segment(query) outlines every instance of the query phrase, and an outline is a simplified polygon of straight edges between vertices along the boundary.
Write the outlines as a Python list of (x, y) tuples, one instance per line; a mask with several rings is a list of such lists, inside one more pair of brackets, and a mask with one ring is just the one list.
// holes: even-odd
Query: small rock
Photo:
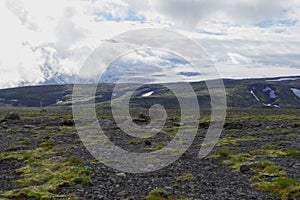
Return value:
[(61, 125), (66, 126), (74, 126), (75, 124), (74, 120), (66, 119), (61, 123)]
[(149, 182), (145, 180), (144, 183), (144, 185), (148, 185), (149, 183)]
[(2, 125), (0, 126), (4, 129), (8, 129), (9, 127), (6, 125)]
[(249, 173), (251, 169), (250, 168), (248, 165), (242, 165), (240, 168), (240, 172), (244, 174), (248, 173), (248, 171)]
[(55, 156), (48, 159), (50, 161), (59, 161), (63, 158), (60, 156)]
[(32, 128), (36, 128), (36, 126), (32, 125), (24, 125), (24, 128), (30, 128), (28, 129)]
[(168, 190), (173, 190), (173, 188), (168, 186), (166, 186), (165, 189)]
[(20, 120), (21, 119), (19, 114), (12, 112), (10, 113), (8, 113), (5, 117), (4, 119), (7, 120)]
[(289, 167), (293, 167), (296, 163), (294, 161), (293, 163), (289, 165)]
[(147, 140), (143, 143), (145, 143), (145, 145), (150, 146), (152, 145), (151, 141)]
[(116, 176), (122, 177), (126, 177), (126, 174), (124, 173), (117, 173)]
[(296, 162), (292, 164), (291, 167), (293, 168), (300, 169), (300, 162)]
[(151, 130), (152, 133), (163, 134), (167, 134), (167, 132), (159, 129), (153, 128)]
[(292, 125), (292, 128), (300, 128), (300, 124), (298, 123), (296, 123)]
[(179, 126), (177, 127), (181, 126), (184, 126), (184, 123), (180, 122), (176, 122), (175, 121), (174, 126)]
[(140, 120), (141, 119), (146, 119), (144, 120), (148, 119), (148, 116), (141, 112), (139, 115)]
[(184, 152), (181, 157), (182, 158), (191, 158), (193, 156), (187, 152)]
[(128, 193), (125, 191), (121, 191), (117, 193), (117, 196), (122, 197), (126, 196)]
[(125, 199), (123, 200), (132, 200), (136, 199), (132, 196), (133, 197), (128, 197)]
[(116, 124), (115, 123), (115, 122), (110, 120), (104, 119), (103, 120), (95, 121), (92, 125), (96, 127), (98, 127), (100, 124), (100, 126), (102, 130), (109, 129)]
[(199, 122), (199, 127), (202, 128), (206, 129), (209, 128), (210, 122), (201, 122), (200, 124)]
[(57, 131), (61, 131), (61, 128), (57, 126), (58, 127), (54, 127), (53, 130)]
[(40, 109), (40, 113), (47, 113), (47, 110), (46, 109), (42, 109), (41, 111)]
[(263, 125), (261, 123), (257, 123), (253, 126), (257, 127), (261, 127)]

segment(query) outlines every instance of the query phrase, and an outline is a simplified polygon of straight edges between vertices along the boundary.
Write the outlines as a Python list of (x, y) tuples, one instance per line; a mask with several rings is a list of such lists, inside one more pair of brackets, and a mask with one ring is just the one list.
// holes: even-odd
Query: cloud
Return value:
[(300, 75), (300, 69), (295, 69), (282, 66), (277, 67), (273, 68), (275, 67), (272, 65), (258, 65), (260, 64), (254, 65), (239, 65), (223, 64), (218, 63), (216, 66), (222, 78), (234, 78), (238, 79), (245, 78), (257, 78), (274, 77), (293, 76)]
[(81, 28), (76, 27), (76, 25), (73, 21), (73, 17), (76, 15), (76, 11), (74, 9), (70, 8), (66, 8), (64, 15), (60, 20), (57, 26), (55, 31), (56, 33), (56, 47), (60, 52), (63, 56), (70, 47), (78, 41), (84, 38), (85, 36), (85, 30)]
[[(163, 28), (176, 31), (196, 40), (203, 46), (225, 77), (236, 76), (237, 70), (240, 77), (244, 77), (262, 74), (271, 76), (279, 74), (300, 75), (299, 69), (300, 35), (300, 0), (280, 0), (276, 1), (270, 0), (225, 0), (221, 1), (213, 0), (192, 0), (188, 1), (180, 0), (122, 0), (118, 1), (104, 0), (55, 0), (51, 1), (21, 0), (8, 0), (0, 2), (0, 19), (1, 23), (0, 50), (0, 88), (18, 86), (22, 84), (38, 84), (52, 77), (63, 74), (76, 74), (91, 51), (103, 42), (122, 32), (146, 27)], [(141, 53), (124, 58), (124, 65), (127, 63), (140, 65), (151, 62), (160, 65), (174, 64), (182, 69), (178, 72), (191, 72), (181, 60), (156, 53), (155, 54)], [(158, 71), (157, 76), (162, 76), (168, 71)]]
[(29, 15), (29, 12), (25, 9), (24, 4), (21, 0), (6, 0), (6, 5), (9, 10), (20, 20), (20, 22), (28, 28), (32, 30), (37, 31), (38, 27), (37, 26), (32, 20)]
[(198, 40), (207, 51), (216, 66), (220, 72), (222, 77), (227, 78), (260, 77), (287, 76), (300, 75), (300, 68), (299, 63), (300, 53), (300, 43), (293, 41), (272, 41), (274, 42), (266, 41), (243, 40), (237, 39), (219, 40), (213, 39), (208, 39), (204, 40)]
[(206, 20), (215, 21), (224, 21), (242, 24), (248, 23), (249, 24), (259, 22), (266, 19), (270, 19), (279, 17), (284, 14), (283, 6), (287, 1), (280, 0), (276, 1), (270, 0), (225, 0), (221, 1), (217, 0), (192, 0), (188, 1), (182, 0), (154, 0), (150, 1), (144, 0), (129, 0), (128, 3), (134, 9), (146, 12), (150, 10), (153, 12), (158, 12), (162, 17), (166, 17), (175, 24), (180, 24), (186, 27), (195, 28), (199, 23)]
[(118, 82), (116, 81), (126, 82), (137, 81), (144, 84), (149, 83), (172, 82), (187, 80), (193, 80), (196, 78), (201, 78), (200, 75), (194, 67), (187, 62), (183, 60), (179, 57), (170, 52), (159, 50), (152, 50), (148, 49), (146, 50), (137, 50), (124, 55), (116, 60), (108, 67), (106, 71), (101, 78), (101, 82)]
[(237, 65), (250, 64), (252, 63), (252, 59), (242, 55), (235, 53), (228, 53), (229, 59), (230, 57), (230, 62), (233, 64)]

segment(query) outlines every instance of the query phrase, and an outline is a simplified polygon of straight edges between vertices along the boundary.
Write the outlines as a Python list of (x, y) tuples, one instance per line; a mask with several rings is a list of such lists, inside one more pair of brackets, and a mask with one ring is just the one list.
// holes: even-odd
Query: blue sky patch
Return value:
[(111, 12), (101, 12), (95, 11), (94, 13), (95, 17), (95, 21), (106, 21), (104, 20), (111, 21), (119, 22), (124, 21), (131, 21), (144, 23), (147, 20), (145, 16), (139, 15), (135, 12), (131, 10), (129, 10), (126, 17), (117, 17), (112, 15)]
[(265, 20), (260, 22), (256, 24), (255, 25), (262, 28), (267, 28), (273, 26), (294, 26), (296, 25), (298, 21), (297, 20), (285, 19), (275, 20), (267, 19), (269, 20)]

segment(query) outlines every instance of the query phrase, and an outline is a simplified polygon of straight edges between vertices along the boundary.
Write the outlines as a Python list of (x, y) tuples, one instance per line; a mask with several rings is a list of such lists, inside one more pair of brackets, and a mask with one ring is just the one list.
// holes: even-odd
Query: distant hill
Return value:
[[(281, 77), (277, 78), (251, 79), (238, 80), (224, 79), (227, 95), (227, 99), (228, 107), (233, 108), (300, 108), (300, 77)], [(35, 86), (6, 89), (0, 90), (0, 105), (27, 106), (27, 107), (54, 106), (58, 105), (65, 106), (72, 106), (72, 85), (44, 85), (42, 86)], [(174, 108), (178, 107), (178, 102), (173, 93), (166, 88), (159, 85), (144, 85), (134, 92), (132, 91), (132, 87), (124, 84), (122, 92), (116, 93), (113, 92), (114, 84), (99, 84), (96, 94), (96, 102), (98, 106), (105, 108), (109, 108), (111, 98), (115, 101), (133, 92), (131, 99), (132, 104), (144, 107), (149, 107), (155, 103), (161, 104), (169, 108)], [(201, 108), (210, 108), (210, 97), (204, 81), (191, 83), (199, 100), (199, 104)], [(94, 98), (83, 99), (83, 102), (90, 103), (94, 102)], [(181, 83), (172, 83), (179, 87)], [(82, 87), (89, 87), (89, 85), (85, 85)]]

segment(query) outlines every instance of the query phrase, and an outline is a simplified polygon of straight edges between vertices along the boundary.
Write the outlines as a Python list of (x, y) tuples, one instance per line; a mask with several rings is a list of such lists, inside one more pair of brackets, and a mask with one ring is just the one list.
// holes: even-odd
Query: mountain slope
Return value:
[[(233, 108), (300, 108), (300, 77), (286, 77), (284, 78), (260, 79), (253, 79), (237, 80), (225, 79), (224, 82), (226, 89), (228, 107)], [(170, 108), (177, 108), (179, 105), (177, 100), (173, 93), (167, 88), (157, 85), (144, 85), (134, 92), (133, 85), (124, 84), (119, 92), (113, 91), (114, 84), (99, 84), (96, 93), (96, 102), (99, 107), (110, 108), (110, 102), (111, 98), (115, 101), (127, 95), (131, 95), (131, 104), (149, 108), (152, 105), (158, 103)], [(5, 105), (10, 104), (16, 106), (27, 106), (34, 107), (55, 105), (61, 105), (68, 106), (72, 105), (72, 85), (50, 85), (48, 86), (39, 86), (15, 88), (0, 90), (0, 104)], [(210, 108), (210, 97), (205, 82), (196, 82), (191, 84), (195, 91), (198, 97), (199, 104), (201, 108)], [(83, 100), (83, 102), (92, 103), (95, 99), (91, 97)], [(188, 98), (188, 94), (184, 94), (185, 91), (182, 91), (182, 96)], [(171, 83), (180, 88), (181, 83)], [(83, 85), (83, 87), (91, 87), (88, 85)]]

